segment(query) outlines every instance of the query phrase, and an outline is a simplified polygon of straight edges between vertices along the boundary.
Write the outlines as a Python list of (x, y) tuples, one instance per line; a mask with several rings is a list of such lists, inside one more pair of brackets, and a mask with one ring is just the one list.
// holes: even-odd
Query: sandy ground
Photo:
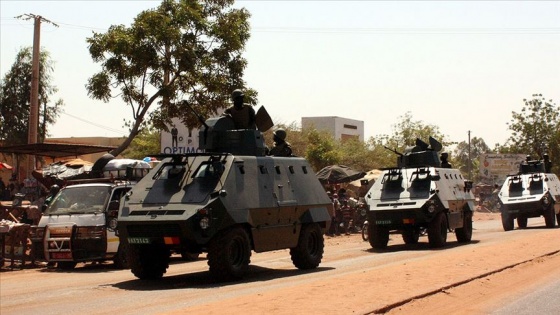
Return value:
[[(171, 266), (162, 281), (152, 283), (137, 280), (127, 270), (113, 271), (80, 265), (75, 272), (28, 270), (1, 273), (0, 308), (2, 314), (60, 314), (63, 307), (70, 314), (94, 313), (99, 314), (230, 314), (382, 314), (487, 314), (506, 301), (513, 299), (548, 281), (560, 278), (560, 229), (545, 229), (543, 219), (530, 219), (528, 229), (502, 232), (499, 213), (475, 212), (473, 243), (458, 245), (453, 234), (448, 234), (448, 246), (437, 250), (429, 249), (426, 238), (414, 246), (404, 245), (399, 235), (391, 235), (388, 250), (375, 251), (357, 234), (335, 237), (325, 237), (325, 255), (319, 269), (307, 272), (295, 270), (286, 250), (254, 254), (251, 259), (251, 270), (244, 281), (222, 285), (210, 283), (205, 258), (193, 263), (178, 263)], [(73, 296), (63, 304), (54, 297)], [(27, 298), (21, 295), (30, 290), (32, 295)], [(31, 287), (24, 283), (34, 283)]]

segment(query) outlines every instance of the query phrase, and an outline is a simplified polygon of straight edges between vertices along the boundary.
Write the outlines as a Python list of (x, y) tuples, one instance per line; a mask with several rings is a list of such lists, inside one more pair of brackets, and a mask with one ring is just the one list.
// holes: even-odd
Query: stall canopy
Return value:
[(367, 174), (365, 172), (361, 172), (344, 165), (332, 165), (324, 168), (320, 170), (317, 174), (319, 181), (324, 184), (328, 184), (345, 183), (353, 181), (362, 178)]
[(51, 143), (37, 143), (33, 144), (30, 144), (0, 147), (0, 153), (17, 154), (23, 154), (39, 156), (44, 156), (52, 158), (56, 158), (83, 155), (102, 152), (109, 152), (117, 147), (111, 146), (104, 146), (81, 144)]

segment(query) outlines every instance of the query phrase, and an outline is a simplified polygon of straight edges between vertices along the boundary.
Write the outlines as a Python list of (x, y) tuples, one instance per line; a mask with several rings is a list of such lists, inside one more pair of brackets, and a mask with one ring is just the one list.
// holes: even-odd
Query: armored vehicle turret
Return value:
[(556, 220), (560, 221), (560, 182), (557, 176), (551, 172), (550, 162), (545, 154), (544, 160), (532, 160), (529, 158), (520, 165), (519, 173), (514, 175), (509, 175), (504, 182), (498, 194), (503, 228), (507, 231), (514, 229), (514, 220), (516, 220), (519, 228), (527, 228), (528, 218), (544, 216), (546, 228), (554, 228), (556, 224)]
[(121, 241), (128, 243), (130, 247), (129, 261), (133, 274), (141, 279), (153, 279), (162, 277), (169, 265), (169, 257), (171, 252), (206, 253), (211, 274), (220, 281), (227, 281), (241, 278), (249, 267), (251, 251), (260, 252), (289, 248), (292, 261), (298, 269), (316, 268), (322, 260), (324, 245), (323, 235), (330, 221), (331, 202), (307, 161), (300, 157), (273, 157), (265, 155), (265, 147), (261, 132), (257, 130), (234, 130), (229, 117), (207, 119), (204, 130), (200, 132), (200, 148), (206, 152), (178, 155), (168, 155), (124, 197), (119, 217), (119, 232)]
[(431, 137), (428, 144), (417, 138), (415, 146), (407, 148), (404, 153), (392, 152), (398, 153), (397, 167), (385, 169), (366, 195), (366, 201), (368, 205), (368, 238), (371, 246), (378, 249), (385, 248), (389, 242), (389, 233), (400, 233), (406, 245), (418, 243), (421, 230), (427, 229), (429, 245), (433, 247), (441, 247), (446, 244), (448, 231), (455, 231), (458, 242), (469, 242), (472, 237), (472, 219), (475, 198), (471, 191), (472, 182), (464, 179), (459, 170), (450, 168), (452, 166), (447, 161), (447, 154), (442, 154), (442, 160), (437, 153), (443, 148), (438, 141)]

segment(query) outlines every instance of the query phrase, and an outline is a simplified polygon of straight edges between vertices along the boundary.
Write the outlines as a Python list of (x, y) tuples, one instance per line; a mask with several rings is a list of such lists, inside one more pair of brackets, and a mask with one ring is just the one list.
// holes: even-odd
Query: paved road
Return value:
[[(210, 276), (206, 260), (202, 258), (194, 262), (182, 262), (177, 256), (161, 281), (140, 281), (127, 270), (113, 270), (110, 265), (79, 265), (74, 271), (62, 271), (43, 268), (0, 273), (0, 314), (132, 314), (190, 313), (222, 314), (226, 308), (237, 313), (284, 313), (337, 314), (344, 313), (367, 314), (413, 297), (418, 297), (516, 263), (532, 259), (553, 251), (557, 246), (545, 246), (548, 239), (555, 239), (559, 231), (539, 228), (503, 233), (499, 220), (475, 223), (473, 243), (462, 245), (457, 243), (453, 234), (449, 232), (447, 248), (440, 250), (431, 250), (425, 237), (416, 245), (403, 245), (400, 235), (392, 235), (388, 249), (380, 252), (374, 251), (356, 234), (349, 237), (327, 238), (324, 258), (320, 267), (313, 271), (300, 271), (293, 266), (287, 250), (253, 254), (249, 273), (243, 281), (223, 284), (214, 282)], [(498, 249), (506, 251), (498, 260), (492, 257)]]

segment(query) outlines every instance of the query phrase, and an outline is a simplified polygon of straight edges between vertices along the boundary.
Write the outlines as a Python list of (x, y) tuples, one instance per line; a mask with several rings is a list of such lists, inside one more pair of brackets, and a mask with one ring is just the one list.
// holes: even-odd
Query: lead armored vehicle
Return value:
[(119, 232), (121, 241), (129, 244), (129, 262), (133, 274), (140, 279), (160, 279), (168, 267), (171, 252), (206, 253), (211, 274), (220, 281), (228, 281), (241, 278), (249, 267), (251, 251), (262, 252), (289, 248), (293, 264), (300, 269), (315, 269), (322, 260), (324, 245), (323, 235), (330, 221), (331, 202), (307, 161), (299, 157), (273, 157), (264, 155), (266, 149), (261, 131), (255, 130), (233, 130), (233, 124), (230, 117), (209, 118), (200, 132), (200, 148), (206, 152), (167, 156), (125, 196), (119, 216)]
[(554, 228), (556, 224), (556, 220), (560, 221), (560, 182), (557, 176), (551, 172), (549, 159), (545, 156), (545, 160), (530, 160), (530, 158), (520, 165), (520, 169), (518, 174), (508, 176), (504, 182), (498, 194), (503, 228), (506, 232), (514, 228), (514, 220), (516, 220), (519, 228), (527, 228), (528, 218), (544, 216), (546, 228)]
[(469, 242), (472, 237), (472, 218), (475, 198), (471, 191), (472, 182), (464, 179), (459, 170), (450, 168), (447, 162), (442, 163), (437, 153), (443, 146), (430, 136), (429, 145), (417, 138), (415, 146), (407, 148), (403, 154), (398, 153), (397, 167), (385, 169), (366, 195), (366, 201), (368, 205), (368, 239), (372, 248), (381, 249), (387, 246), (390, 233), (400, 233), (406, 245), (418, 243), (421, 229), (427, 229), (429, 245), (433, 247), (441, 247), (446, 244), (448, 231), (455, 231), (458, 242)]

